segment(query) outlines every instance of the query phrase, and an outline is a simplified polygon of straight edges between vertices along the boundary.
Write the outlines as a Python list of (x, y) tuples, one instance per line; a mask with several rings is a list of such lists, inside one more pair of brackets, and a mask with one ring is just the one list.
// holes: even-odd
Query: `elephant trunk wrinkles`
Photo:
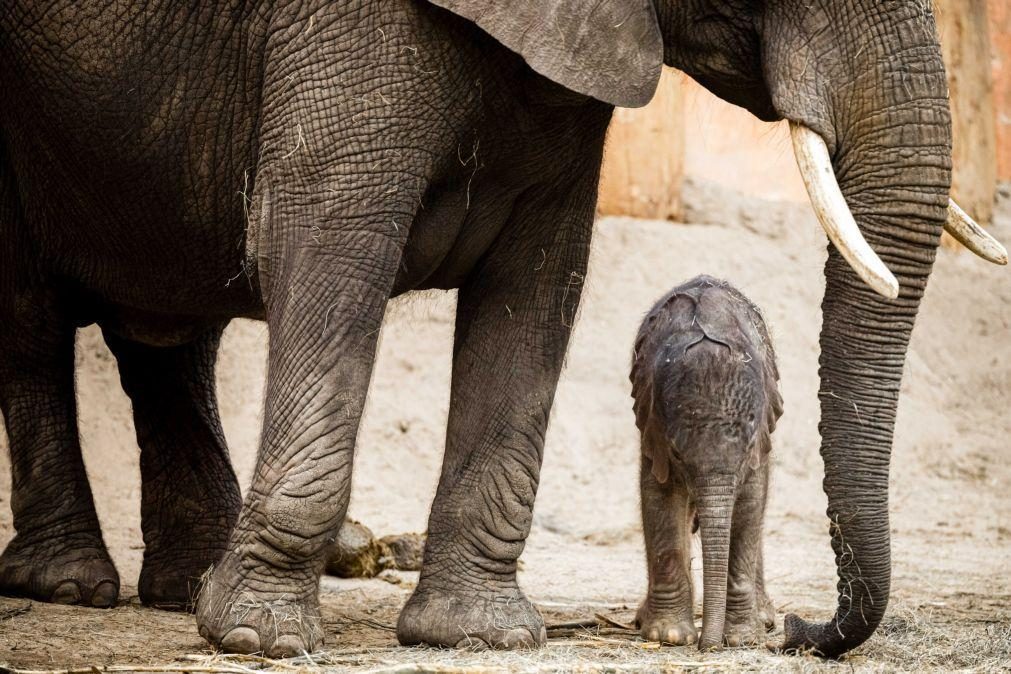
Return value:
[(850, 105), (846, 127), (836, 126), (838, 146), (833, 163), (840, 186), (863, 234), (900, 283), (900, 296), (894, 300), (883, 299), (865, 285), (831, 246), (827, 263), (820, 359), (821, 434), (831, 539), (838, 571), (838, 606), (834, 617), (827, 623), (813, 625), (792, 614), (785, 619), (785, 649), (813, 649), (827, 657), (836, 657), (862, 644), (875, 631), (885, 612), (890, 590), (890, 552), (888, 502), (889, 463), (902, 373), (911, 331), (932, 267), (945, 216), (950, 184), (951, 127), (943, 65), (934, 41), (933, 48), (923, 47), (931, 58), (917, 62), (915, 72), (900, 72), (903, 64), (878, 74), (883, 83), (902, 77), (904, 86), (879, 94), (871, 111), (859, 116), (859, 104)]
[(736, 487), (735, 481), (732, 476), (714, 477), (703, 480), (697, 487), (697, 503), (703, 555), (703, 624), (698, 647), (703, 650), (721, 646), (723, 642), (727, 597), (727, 585), (730, 543), (731, 523)]

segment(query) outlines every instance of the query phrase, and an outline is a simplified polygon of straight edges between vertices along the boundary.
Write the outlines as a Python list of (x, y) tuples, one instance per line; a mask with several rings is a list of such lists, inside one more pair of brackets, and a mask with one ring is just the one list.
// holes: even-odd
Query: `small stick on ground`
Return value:
[(0, 610), (0, 622), (11, 619), (29, 612), (32, 608), (32, 602), (28, 602), (23, 605), (7, 609)]

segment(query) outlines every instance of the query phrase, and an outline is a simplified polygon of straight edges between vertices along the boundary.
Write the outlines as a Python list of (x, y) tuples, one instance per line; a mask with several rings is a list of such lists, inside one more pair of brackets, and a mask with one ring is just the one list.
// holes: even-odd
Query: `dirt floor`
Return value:
[[(80, 609), (0, 597), (0, 664), (29, 669), (153, 666), (170, 671), (243, 671), (271, 667), (286, 671), (319, 667), (390, 671), (646, 671), (694, 669), (829, 671), (1011, 670), (1011, 416), (1007, 411), (1011, 388), (1011, 271), (982, 263), (966, 252), (941, 252), (909, 353), (895, 442), (891, 499), (894, 575), (892, 604), (879, 633), (839, 664), (748, 649), (703, 655), (690, 648), (657, 648), (618, 628), (553, 628), (548, 646), (535, 653), (508, 654), (397, 648), (392, 625), (418, 574), (392, 572), (370, 581), (325, 579), (322, 594), (327, 643), (323, 654), (284, 663), (212, 656), (196, 632), (192, 616), (145, 609), (138, 604), (135, 589), (141, 555), (137, 453), (128, 404), (119, 387), (113, 362), (95, 329), (84, 330), (79, 342), (81, 425), (87, 462), (107, 542), (123, 579), (122, 604), (113, 610)], [(553, 412), (532, 534), (522, 560), (521, 583), (552, 625), (593, 619), (596, 613), (627, 625), (645, 588), (637, 489), (638, 448), (627, 376), (632, 339), (642, 315), (660, 294), (702, 271), (731, 280), (764, 309), (779, 355), (787, 411), (774, 437), (775, 462), (766, 540), (768, 587), (779, 611), (826, 620), (835, 606), (834, 565), (828, 542), (817, 428), (817, 347), (825, 240), (807, 206), (742, 198), (702, 185), (689, 185), (689, 225), (616, 219), (599, 221), (585, 297)], [(453, 295), (444, 293), (398, 299), (389, 310), (367, 415), (360, 437), (351, 513), (381, 534), (423, 530), (439, 470), (448, 401)], [(265, 355), (265, 327), (239, 321), (227, 333), (218, 372), (222, 415), (242, 484), (249, 480), (258, 435)], [(0, 453), (0, 545), (12, 536), (6, 451)], [(994, 233), (1011, 243), (1011, 196), (1004, 194)]]

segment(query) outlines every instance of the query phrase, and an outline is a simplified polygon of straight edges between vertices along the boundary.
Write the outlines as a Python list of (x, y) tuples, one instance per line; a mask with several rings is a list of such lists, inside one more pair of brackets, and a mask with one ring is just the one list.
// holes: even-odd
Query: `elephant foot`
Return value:
[(81, 536), (55, 537), (40, 541), (32, 541), (18, 535), (8, 545), (0, 559), (0, 593), (15, 596), (25, 596), (45, 602), (103, 608), (113, 607), (118, 599), (119, 576), (100, 536)]
[(468, 592), (461, 583), (459, 589), (449, 590), (434, 587), (422, 580), (401, 612), (397, 627), (397, 638), (402, 645), (426, 645), (444, 647), (509, 650), (538, 648), (546, 642), (546, 631), (542, 617), (515, 583), (495, 592)]
[(144, 536), (146, 547), (138, 585), (138, 592), (141, 602), (145, 605), (164, 610), (193, 610), (197, 594), (208, 570), (221, 559), (228, 547), (228, 540), (231, 530), (231, 518), (225, 516), (197, 524), (191, 519), (163, 517), (157, 521), (174, 520), (183, 522), (180, 526), (159, 529), (145, 528)]
[(729, 614), (726, 617), (723, 642), (725, 646), (734, 647), (753, 646), (763, 643), (766, 631), (765, 621), (759, 610), (742, 616), (733, 616)]
[(182, 611), (193, 611), (196, 598), (205, 575), (221, 556), (221, 552), (217, 547), (208, 552), (186, 556), (181, 554), (176, 557), (160, 556), (145, 556), (139, 579), (138, 590), (139, 598), (144, 605), (163, 610)]
[(771, 633), (775, 628), (775, 614), (776, 616), (775, 606), (764, 590), (757, 593), (758, 613), (760, 618), (766, 631)]
[(196, 605), (198, 631), (208, 642), (226, 652), (245, 654), (261, 653), (272, 658), (283, 658), (312, 652), (323, 644), (323, 630), (318, 601), (318, 580), (313, 569), (267, 569), (250, 558), (250, 564), (243, 564), (237, 554), (230, 553), (205, 576)]
[(691, 606), (674, 609), (663, 609), (652, 606), (648, 598), (640, 607), (636, 617), (635, 623), (643, 640), (670, 645), (681, 646), (696, 643), (698, 639), (698, 634), (693, 618)]

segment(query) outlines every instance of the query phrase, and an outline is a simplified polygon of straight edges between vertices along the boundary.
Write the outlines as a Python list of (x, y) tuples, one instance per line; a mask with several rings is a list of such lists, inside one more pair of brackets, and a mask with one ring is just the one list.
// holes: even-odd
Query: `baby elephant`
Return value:
[(782, 412), (774, 352), (760, 312), (743, 294), (725, 282), (702, 275), (673, 290), (652, 308), (637, 333), (631, 377), (637, 426), (641, 434), (641, 499), (649, 578), (648, 592), (636, 619), (644, 639), (679, 645), (696, 641), (690, 563), (692, 530), (701, 529), (704, 577), (703, 624), (698, 648), (707, 649), (756, 643), (773, 624), (774, 610), (765, 592), (761, 535), (769, 471), (770, 434)]

